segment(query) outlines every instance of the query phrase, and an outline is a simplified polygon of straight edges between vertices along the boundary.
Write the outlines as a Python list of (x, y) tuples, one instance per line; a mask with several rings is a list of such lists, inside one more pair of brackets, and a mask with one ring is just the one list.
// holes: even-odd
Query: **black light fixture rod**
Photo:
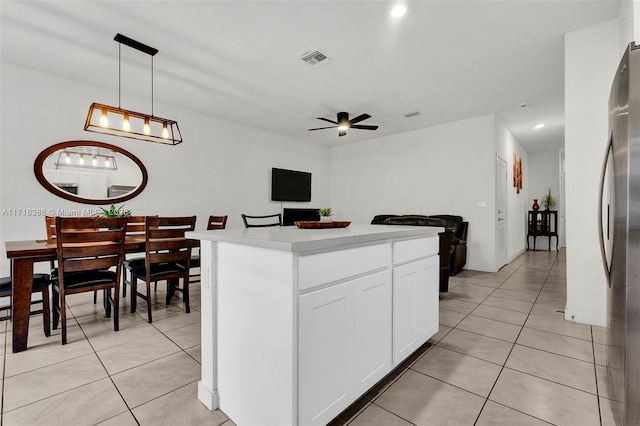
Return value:
[(152, 56), (158, 53), (158, 50), (154, 48), (137, 41), (121, 34), (117, 33), (113, 40), (123, 44)]
[(118, 44), (119, 48), (119, 65), (118, 69), (119, 81), (119, 89), (118, 94), (119, 92), (118, 104), (118, 108), (122, 107), (121, 106), (121, 43)]
[(154, 114), (153, 108), (154, 98), (153, 94), (154, 90), (154, 85), (153, 60), (153, 56), (151, 56), (151, 114), (152, 118)]

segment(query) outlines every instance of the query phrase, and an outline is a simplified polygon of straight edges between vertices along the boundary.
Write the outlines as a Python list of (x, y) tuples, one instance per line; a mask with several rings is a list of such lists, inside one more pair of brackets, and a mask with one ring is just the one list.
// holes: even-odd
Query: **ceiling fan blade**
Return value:
[(339, 136), (345, 136), (347, 133), (347, 131), (345, 130), (340, 130), (339, 132)]
[(352, 125), (351, 128), (354, 129), (375, 130), (379, 128), (378, 127), (377, 125)]
[(334, 124), (339, 124), (335, 121), (333, 121), (329, 119), (318, 117), (317, 119), (328, 122)]
[(308, 129), (308, 131), (320, 130), (325, 129), (335, 128), (337, 126), (328, 126), (330, 127), (326, 127), (316, 128)]
[(365, 113), (350, 120), (349, 121), (350, 124), (354, 124), (372, 117), (370, 115)]

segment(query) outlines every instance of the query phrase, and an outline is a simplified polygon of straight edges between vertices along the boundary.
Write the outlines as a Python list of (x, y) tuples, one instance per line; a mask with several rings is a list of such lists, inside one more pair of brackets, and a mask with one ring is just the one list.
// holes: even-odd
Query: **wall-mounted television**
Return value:
[(288, 201), (307, 202), (311, 201), (311, 173), (307, 172), (275, 168), (272, 168), (271, 191), (271, 200), (276, 201)]

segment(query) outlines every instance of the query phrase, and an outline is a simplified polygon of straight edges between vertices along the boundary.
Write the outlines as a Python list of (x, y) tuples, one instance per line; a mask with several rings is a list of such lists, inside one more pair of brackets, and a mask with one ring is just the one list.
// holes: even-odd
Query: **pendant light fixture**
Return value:
[[(158, 50), (118, 33), (113, 39), (119, 43), (119, 92), (118, 107), (95, 103), (91, 104), (85, 123), (84, 130), (98, 133), (164, 144), (175, 145), (183, 142), (177, 121), (158, 117), (153, 114), (153, 58)], [(120, 107), (121, 93), (121, 48), (122, 44), (147, 54), (151, 56), (151, 115), (124, 109)]]

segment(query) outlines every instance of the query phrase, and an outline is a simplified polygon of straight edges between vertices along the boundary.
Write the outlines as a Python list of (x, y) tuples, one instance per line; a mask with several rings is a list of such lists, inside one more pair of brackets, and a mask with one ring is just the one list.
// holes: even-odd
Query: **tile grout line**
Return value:
[[(72, 314), (80, 329), (85, 339), (93, 351), (93, 353), (99, 362), (103, 369), (109, 379), (128, 410), (133, 418), (137, 425), (140, 426), (140, 422), (136, 418), (124, 397), (115, 383), (111, 375), (104, 364), (102, 360), (98, 354), (94, 345), (92, 344), (80, 322), (69, 306), (67, 304), (68, 311)], [(115, 314), (115, 310), (112, 306), (112, 316), (111, 321), (115, 320), (113, 317)], [(116, 415), (102, 421), (106, 421), (113, 418), (123, 413), (118, 413)], [(119, 311), (118, 314), (119, 317)]]
[[(100, 357), (94, 347), (91, 343), (83, 329), (83, 334), (94, 351), (96, 356), (105, 370), (110, 380), (118, 393), (122, 399), (129, 412), (133, 418), (136, 422), (138, 426), (141, 426), (139, 421), (133, 412), (133, 408), (131, 408), (122, 394), (120, 390), (115, 383), (111, 375), (106, 368)], [(150, 325), (163, 336), (172, 343), (177, 346), (181, 350), (174, 353), (179, 353), (181, 351), (191, 358), (196, 362), (201, 365), (201, 363), (194, 358), (183, 348), (168, 336), (153, 323), (149, 324)], [(158, 396), (140, 405), (143, 405), (166, 395), (176, 390), (191, 384), (191, 383), (181, 386), (176, 389), (173, 389), (164, 394)], [(149, 322), (136, 310), (135, 314), (142, 319)], [(115, 373), (119, 374), (129, 369)], [(164, 357), (165, 358), (174, 354), (171, 354)], [(80, 325), (80, 322), (77, 323)], [(123, 413), (117, 414), (119, 415)]]
[[(504, 370), (518, 339), (520, 336), (525, 326), (526, 322), (529, 318), (537, 300), (544, 287), (544, 284), (538, 292), (538, 293), (527, 316), (527, 317), (514, 341), (510, 350), (490, 390), (473, 424), (476, 425), (479, 420), (482, 413), (491, 395), (494, 390), (497, 383)], [(557, 253), (547, 273), (547, 278), (557, 261)], [(514, 273), (518, 271), (526, 262), (518, 267)], [(538, 417), (530, 416), (538, 419)], [(532, 257), (530, 255), (528, 258)], [(546, 278), (545, 281), (546, 284)]]
[[(388, 391), (388, 389), (403, 375), (401, 375), (392, 382), (378, 397), (371, 400), (371, 404), (383, 409), (388, 412), (399, 418), (406, 420), (401, 416), (386, 409), (375, 402), (381, 395)], [(472, 314), (473, 311), (479, 306), (501, 286), (498, 286), (485, 297), (482, 302), (478, 303), (473, 303), (477, 306), (473, 310), (467, 313), (462, 312), (452, 311), (465, 315), (463, 320)], [(404, 373), (409, 370), (411, 370), (420, 374), (424, 374), (425, 376), (432, 377), (427, 374), (418, 371), (413, 369), (412, 366), (421, 358), (425, 356), (431, 350), (429, 349), (414, 361), (410, 366), (406, 368)], [(546, 283), (548, 278), (553, 270), (554, 265), (556, 265), (558, 260), (558, 256), (557, 253), (551, 265), (546, 268), (546, 277), (544, 281)], [(450, 328), (438, 341), (434, 343), (432, 347), (437, 345), (452, 331), (450, 330), (456, 329), (462, 320), (453, 327), (446, 326)], [(510, 277), (514, 275), (514, 273), (518, 271), (523, 266), (527, 264), (527, 261), (523, 262), (516, 268), (503, 280), (501, 285)], [(366, 408), (361, 411), (353, 418), (348, 420), (348, 424), (352, 422), (363, 413), (366, 409)], [(537, 419), (537, 417), (522, 412), (516, 409), (510, 407), (506, 407), (508, 408), (521, 413), (524, 415)], [(535, 305), (535, 300), (532, 305), (527, 314), (527, 320), (533, 309)], [(482, 412), (487, 401), (488, 401), (488, 397), (486, 397), (483, 406), (478, 415), (478, 418)], [(457, 386), (451, 384), (436, 378), (432, 379), (445, 383), (450, 386), (457, 387)], [(537, 291), (536, 300), (545, 286), (543, 283), (543, 286)], [(507, 342), (512, 344), (511, 351), (515, 347), (515, 342)], [(478, 395), (465, 389), (459, 388), (464, 391), (476, 395)], [(524, 323), (520, 328), (520, 333), (524, 327)], [(504, 362), (505, 366), (508, 359), (508, 355)], [(479, 333), (476, 333), (468, 331), (467, 332), (480, 335)], [(545, 423), (549, 423), (541, 419), (539, 420)], [(497, 403), (496, 404), (504, 406), (503, 404)], [(461, 285), (465, 283), (464, 282), (459, 284)], [(501, 322), (505, 321), (495, 320)], [(496, 340), (502, 340), (501, 338)], [(505, 324), (510, 324), (509, 322)], [(477, 421), (479, 419), (476, 419), (476, 423)], [(409, 422), (410, 424), (414, 423)], [(489, 396), (491, 392), (490, 390)], [(511, 324), (514, 325), (518, 324)], [(526, 318), (525, 321), (526, 324)], [(494, 384), (495, 387), (495, 381)], [(513, 290), (516, 291), (518, 290)], [(447, 308), (442, 308), (445, 309)], [(461, 330), (463, 329), (458, 329)], [(465, 331), (467, 330), (462, 330)], [(484, 336), (487, 337), (489, 336)], [(517, 336), (516, 339), (517, 341)], [(498, 365), (500, 364), (495, 364)], [(497, 383), (497, 378), (496, 381)], [(492, 389), (493, 391), (493, 386)]]
[(602, 412), (600, 400), (600, 396), (598, 379), (597, 372), (597, 366), (595, 358), (595, 344), (593, 336), (593, 327), (590, 327), (592, 342), (592, 353), (593, 357), (594, 375), (596, 387), (596, 393), (598, 412), (600, 424), (602, 426)]

